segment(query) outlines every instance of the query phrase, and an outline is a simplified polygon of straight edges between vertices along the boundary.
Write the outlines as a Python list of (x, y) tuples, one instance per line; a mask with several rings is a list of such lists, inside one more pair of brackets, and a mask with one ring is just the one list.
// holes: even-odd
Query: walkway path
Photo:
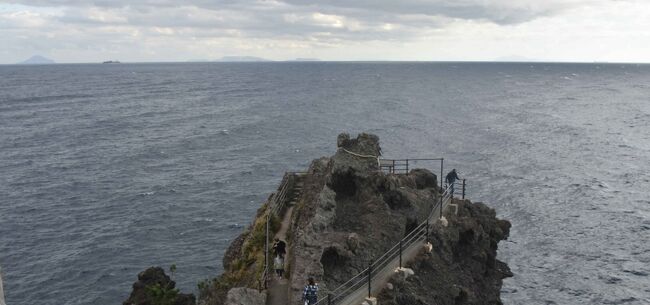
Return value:
[[(395, 257), (378, 272), (372, 276), (371, 287), (371, 295), (376, 296), (386, 285), (394, 274), (397, 268), (400, 267), (400, 257)], [(425, 235), (420, 235), (415, 242), (404, 248), (402, 254), (402, 262), (408, 262), (416, 258), (427, 242)], [(361, 304), (368, 295), (368, 287), (367, 284), (362, 286), (362, 287), (351, 293), (340, 302), (340, 304)], [(437, 206), (431, 215), (440, 215), (440, 206)], [(436, 221), (435, 216), (431, 223)]]
[[(289, 279), (287, 279), (288, 273), (285, 273), (284, 277), (280, 279), (277, 276), (273, 268), (270, 276), (269, 287), (268, 285), (266, 305), (285, 305), (289, 304), (289, 297), (288, 293), (289, 289)], [(294, 195), (284, 215), (279, 231), (276, 233), (275, 238), (286, 241), (287, 239), (287, 232), (290, 226), (294, 207), (302, 193), (302, 180), (297, 180), (293, 190), (294, 190)], [(291, 254), (289, 245), (286, 246), (287, 252), (285, 256), (285, 270), (287, 269), (286, 265), (289, 260), (288, 258)]]
[[(370, 284), (370, 293), (368, 290), (368, 278), (367, 274), (360, 273), (341, 286), (332, 291), (332, 304), (343, 305), (352, 305), (361, 304), (368, 294), (375, 296), (384, 288), (386, 284), (395, 273), (400, 264), (399, 251), (394, 251), (395, 247), (397, 250), (402, 249), (402, 262), (408, 262), (414, 259), (426, 244), (426, 238), (427, 226), (434, 223), (439, 220), (442, 213), (447, 207), (451, 206), (452, 200), (446, 191), (442, 196), (441, 205), (436, 205), (430, 214), (427, 222), (421, 224), (401, 242), (407, 243), (403, 247), (401, 243), (385, 253), (383, 257), (373, 263), (373, 272)], [(327, 295), (321, 295), (318, 304), (327, 304)]]

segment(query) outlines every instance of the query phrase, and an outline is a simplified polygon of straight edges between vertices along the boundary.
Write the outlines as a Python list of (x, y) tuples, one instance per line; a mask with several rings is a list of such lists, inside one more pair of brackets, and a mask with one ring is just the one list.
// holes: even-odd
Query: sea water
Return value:
[[(505, 281), (501, 296), (506, 304), (649, 304), (650, 296), (650, 66), (627, 64), (465, 63), (322, 63), (220, 63), (0, 66), (0, 261), (8, 305), (118, 304), (126, 299), (139, 272), (150, 266), (178, 266), (173, 277), (183, 291), (194, 291), (198, 280), (215, 277), (222, 271), (221, 259), (230, 241), (246, 228), (258, 208), (279, 183), (284, 171), (305, 169), (312, 159), (333, 154), (339, 132), (378, 134), (385, 158), (445, 157), (445, 170), (455, 168), (468, 184), (468, 198), (486, 203), (513, 224), (509, 241), (501, 242), (498, 258), (508, 263), (516, 276)], [(437, 172), (436, 164), (417, 164)]]

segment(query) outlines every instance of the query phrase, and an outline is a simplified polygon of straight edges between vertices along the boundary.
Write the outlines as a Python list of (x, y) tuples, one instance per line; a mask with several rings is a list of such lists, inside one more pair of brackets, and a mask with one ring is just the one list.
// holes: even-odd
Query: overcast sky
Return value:
[(276, 60), (299, 58), (319, 58), (325, 60), (485, 60), (526, 58), (531, 60), (568, 61), (650, 62), (650, 0), (238, 0), (8, 0), (0, 0), (0, 63), (15, 63), (37, 54), (62, 62), (95, 62), (114, 59), (124, 61), (176, 61), (217, 59), (223, 56), (256, 56)]

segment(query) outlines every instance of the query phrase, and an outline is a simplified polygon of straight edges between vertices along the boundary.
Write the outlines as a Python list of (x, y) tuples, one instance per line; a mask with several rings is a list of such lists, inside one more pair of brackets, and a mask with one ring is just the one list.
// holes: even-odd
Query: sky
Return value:
[(275, 60), (285, 60), (297, 58), (318, 58), (323, 60), (469, 61), (518, 60), (586, 62), (650, 62), (650, 0), (182, 0), (0, 0), (0, 64), (17, 63), (33, 55), (41, 55), (59, 62), (99, 62), (107, 60), (119, 60), (125, 62), (157, 62), (219, 59), (224, 56), (255, 56)]

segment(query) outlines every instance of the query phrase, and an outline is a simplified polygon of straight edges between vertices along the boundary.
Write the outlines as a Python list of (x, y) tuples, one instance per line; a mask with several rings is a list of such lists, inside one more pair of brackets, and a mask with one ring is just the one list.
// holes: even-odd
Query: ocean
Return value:
[(230, 241), (250, 223), (256, 210), (275, 189), (285, 171), (304, 170), (312, 159), (333, 154), (339, 132), (378, 134), (385, 158), (445, 157), (445, 170), (455, 168), (468, 184), (468, 198), (486, 203), (513, 224), (509, 241), (500, 243), (498, 258), (508, 263), (516, 276), (505, 280), (501, 295), (505, 304), (650, 304), (650, 65), (618, 64), (487, 63), (270, 63), (193, 63), (159, 64), (0, 66), (0, 260), (8, 305), (51, 305), (119, 304), (126, 299), (139, 272), (150, 266), (178, 266), (174, 278), (182, 290), (195, 291), (198, 280), (215, 277), (222, 271), (221, 259)]

